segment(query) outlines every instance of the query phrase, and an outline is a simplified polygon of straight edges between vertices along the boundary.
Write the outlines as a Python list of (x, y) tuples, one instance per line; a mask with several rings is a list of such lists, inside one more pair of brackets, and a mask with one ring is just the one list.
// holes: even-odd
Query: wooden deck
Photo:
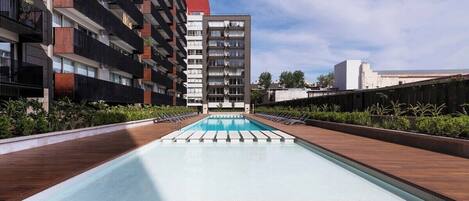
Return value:
[(469, 160), (467, 159), (400, 145), (348, 134), (305, 125), (298, 125), (290, 126), (267, 120), (250, 114), (251, 118), (294, 135), (304, 140), (351, 159), (388, 174), (399, 178), (408, 182), (430, 190), (455, 200), (469, 200)]
[(177, 125), (170, 123), (162, 123), (134, 128), (97, 136), (88, 137), (80, 139), (46, 146), (12, 153), (3, 155), (0, 155), (0, 200), (21, 200), (39, 192), (65, 180), (108, 161), (157, 139), (179, 128), (179, 126), (184, 126), (201, 119), (204, 116), (199, 116), (184, 121), (181, 125)]

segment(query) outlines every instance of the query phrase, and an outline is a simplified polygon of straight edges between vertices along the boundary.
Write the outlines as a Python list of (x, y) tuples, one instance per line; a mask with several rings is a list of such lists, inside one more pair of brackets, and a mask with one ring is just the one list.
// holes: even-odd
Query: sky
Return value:
[(261, 72), (272, 72), (275, 81), (282, 71), (302, 70), (305, 74), (306, 80), (314, 82), (319, 75), (333, 71), (333, 66), (347, 59), (359, 59), (369, 62), (374, 70), (441, 69), (469, 69), (469, 1), (465, 0), (210, 0), (212, 14), (250, 14), (252, 18), (252, 82), (256, 80)]

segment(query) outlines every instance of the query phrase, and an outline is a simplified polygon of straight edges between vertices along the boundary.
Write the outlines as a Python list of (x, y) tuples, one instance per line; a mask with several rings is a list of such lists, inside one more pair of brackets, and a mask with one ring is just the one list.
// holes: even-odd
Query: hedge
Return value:
[(452, 137), (455, 138), (469, 138), (469, 115), (460, 114), (456, 116), (445, 115), (435, 116), (419, 116), (415, 117), (409, 116), (404, 116), (382, 115), (384, 116), (373, 115), (369, 112), (343, 112), (331, 111), (331, 107), (323, 107), (323, 109), (300, 108), (282, 107), (259, 107), (255, 109), (255, 113), (262, 113), (274, 115), (288, 115), (296, 118), (305, 116), (309, 119), (333, 122), (359, 125), (398, 130), (423, 133), (432, 135)]
[(67, 99), (56, 101), (52, 103), (49, 112), (44, 111), (41, 104), (34, 100), (28, 100), (22, 99), (20, 100), (10, 100), (3, 103), (0, 108), (0, 139), (21, 136), (50, 132), (66, 130), (96, 126), (131, 121), (147, 119), (159, 117), (165, 115), (176, 115), (191, 112), (195, 112), (195, 110), (187, 107), (151, 106), (132, 105), (122, 106), (110, 106), (103, 102), (85, 103), (74, 103)]

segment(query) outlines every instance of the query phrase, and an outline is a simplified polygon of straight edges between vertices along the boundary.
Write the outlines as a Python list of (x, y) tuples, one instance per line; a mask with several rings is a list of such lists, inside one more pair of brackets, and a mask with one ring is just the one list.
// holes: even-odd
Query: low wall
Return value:
[(116, 131), (136, 127), (153, 124), (153, 119), (148, 119), (144, 120), (134, 121), (107, 125), (92, 127), (70, 130), (53, 132), (42, 134), (27, 136), (18, 137), (0, 140), (0, 154), (4, 154), (48, 145), (77, 139), (92, 136), (110, 133)]
[(323, 128), (352, 134), (393, 143), (414, 147), (436, 152), (457, 156), (467, 158), (469, 158), (469, 140), (459, 139), (437, 136), (408, 132), (377, 128), (356, 125), (339, 123), (314, 120), (306, 120), (306, 124), (309, 125)]

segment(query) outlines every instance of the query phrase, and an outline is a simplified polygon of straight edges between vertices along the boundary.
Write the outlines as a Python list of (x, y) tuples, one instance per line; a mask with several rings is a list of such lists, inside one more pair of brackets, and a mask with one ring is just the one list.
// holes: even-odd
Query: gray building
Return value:
[(203, 50), (203, 109), (204, 113), (217, 110), (243, 111), (249, 114), (250, 108), (250, 61), (251, 49), (250, 45), (251, 41), (251, 17), (247, 15), (212, 15), (203, 17), (203, 29), (204, 33)]

